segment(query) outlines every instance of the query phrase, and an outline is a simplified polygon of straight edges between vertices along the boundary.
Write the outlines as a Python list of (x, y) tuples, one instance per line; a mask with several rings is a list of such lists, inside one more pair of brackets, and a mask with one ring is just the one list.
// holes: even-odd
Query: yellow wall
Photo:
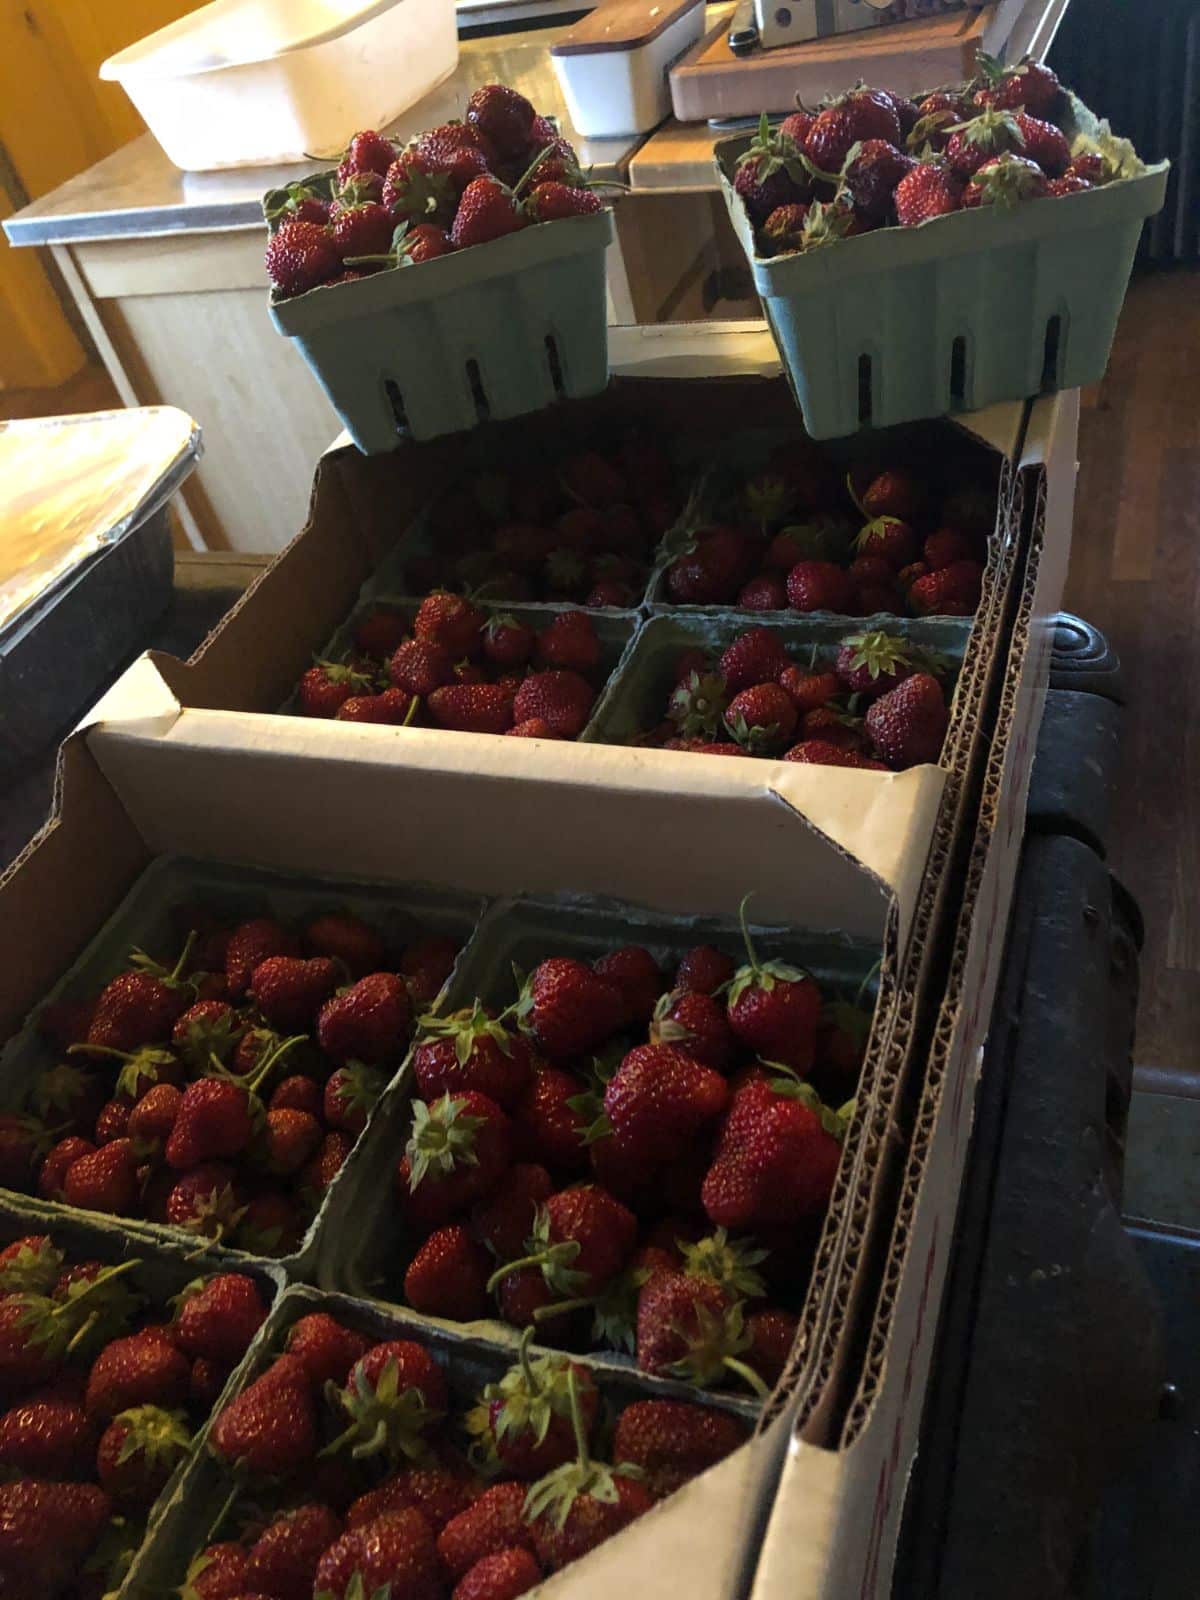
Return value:
[[(96, 72), (107, 56), (195, 8), (194, 0), (0, 0), (0, 146), (21, 187), (32, 199), (42, 195), (144, 131), (142, 123), (119, 85), (101, 83)], [(0, 251), (0, 388), (36, 387), (60, 383), (79, 367), (85, 358), (34, 251), (14, 249), (3, 242)], [(17, 208), (17, 197), (6, 190), (0, 166), (0, 218)]]

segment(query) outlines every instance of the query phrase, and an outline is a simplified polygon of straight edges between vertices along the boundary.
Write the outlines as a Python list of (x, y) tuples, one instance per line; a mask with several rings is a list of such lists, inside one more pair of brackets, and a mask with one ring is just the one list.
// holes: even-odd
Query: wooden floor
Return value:
[(1121, 765), (1111, 841), (1111, 865), (1142, 906), (1146, 928), (1135, 1061), (1200, 1080), (1200, 271), (1180, 268), (1138, 275), (1131, 286), (1108, 374), (1099, 389), (1084, 395), (1073, 553), (1064, 605), (1103, 631), (1122, 659), (1126, 695)]

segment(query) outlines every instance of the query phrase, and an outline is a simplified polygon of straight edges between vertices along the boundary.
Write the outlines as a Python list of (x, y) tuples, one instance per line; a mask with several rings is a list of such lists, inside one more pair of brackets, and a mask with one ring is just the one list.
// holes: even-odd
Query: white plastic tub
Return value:
[(120, 83), (175, 166), (192, 172), (239, 166), (284, 164), (338, 154), (356, 130), (383, 128), (453, 72), (459, 56), (454, 0), (215, 0), (102, 63), (100, 77)]
[(703, 33), (705, 11), (704, 0), (600, 0), (599, 4), (549, 50), (576, 130), (589, 139), (648, 132), (671, 113), (668, 73), (671, 66), (697, 42)]

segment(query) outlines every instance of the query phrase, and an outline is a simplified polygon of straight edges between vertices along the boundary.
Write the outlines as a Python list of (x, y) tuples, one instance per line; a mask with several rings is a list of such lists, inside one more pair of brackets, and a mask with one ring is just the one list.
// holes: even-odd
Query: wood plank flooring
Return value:
[(1103, 631), (1122, 659), (1126, 696), (1122, 754), (1110, 850), (1111, 866), (1141, 904), (1146, 923), (1135, 1061), (1200, 1081), (1200, 271), (1188, 267), (1140, 273), (1131, 284), (1107, 377), (1099, 388), (1084, 395), (1073, 552), (1064, 605)]

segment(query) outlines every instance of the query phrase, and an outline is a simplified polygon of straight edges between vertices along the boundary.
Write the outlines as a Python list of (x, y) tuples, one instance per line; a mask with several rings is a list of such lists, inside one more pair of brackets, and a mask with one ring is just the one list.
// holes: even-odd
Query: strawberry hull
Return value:
[[(1096, 383), (1103, 376), (1144, 220), (1162, 208), (1168, 164), (1146, 166), (1130, 150), (1120, 177), (1099, 189), (1060, 199), (959, 211), (909, 228), (888, 227), (793, 256), (759, 257), (751, 221), (732, 185), (736, 166), (750, 138), (720, 140), (713, 153), (730, 217), (744, 249), (807, 427), (814, 438), (831, 438), (856, 431)], [(1064, 128), (1068, 136), (1098, 132), (1097, 118), (1072, 95)]]

